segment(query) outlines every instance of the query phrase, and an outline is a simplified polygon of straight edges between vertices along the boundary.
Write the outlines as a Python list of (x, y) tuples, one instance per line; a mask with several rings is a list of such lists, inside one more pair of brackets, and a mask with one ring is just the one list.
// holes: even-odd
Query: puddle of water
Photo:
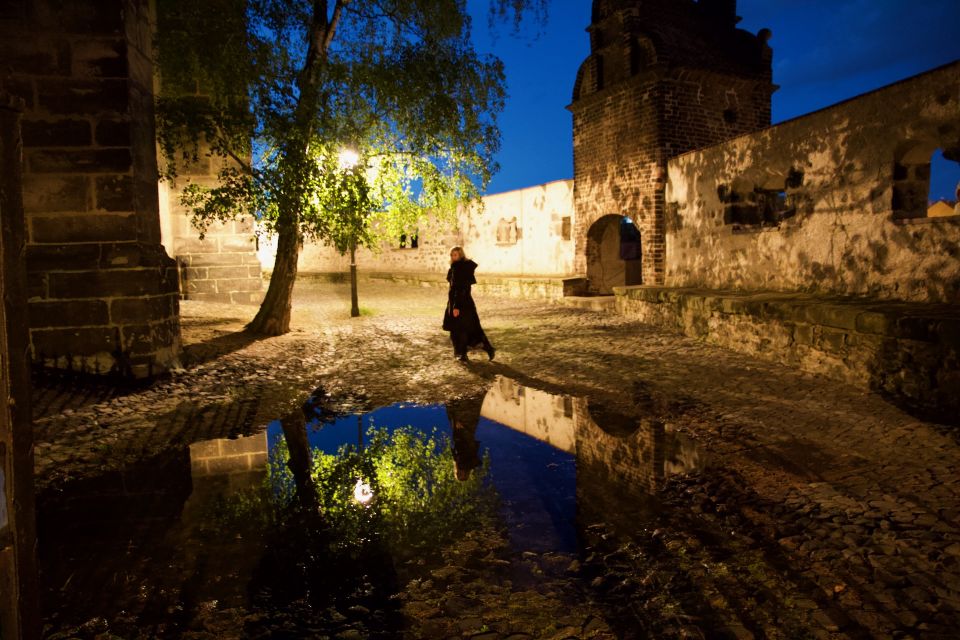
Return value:
[[(403, 538), (403, 527), (415, 526), (422, 535), (450, 535), (443, 527), (469, 526), (484, 515), (468, 503), (485, 501), (484, 486), (496, 492), (496, 516), (506, 525), (514, 551), (577, 552), (582, 529), (599, 521), (629, 533), (656, 512), (656, 492), (668, 476), (690, 472), (705, 463), (694, 443), (651, 419), (633, 420), (592, 411), (584, 399), (550, 394), (498, 377), (484, 397), (428, 406), (398, 404), (365, 413), (331, 417), (310, 413), (271, 423), (265, 432), (249, 437), (198, 442), (183, 451), (167, 453), (130, 470), (89, 481), (42, 505), (40, 525), (47, 617), (54, 627), (98, 617), (138, 626), (153, 625), (156, 634), (174, 636), (206, 607), (224, 608), (257, 605), (266, 609), (305, 599), (318, 605), (344, 597), (382, 611), (395, 587), (397, 562), (412, 556), (391, 537)], [(315, 482), (319, 503), (306, 510), (284, 507), (277, 494), (305, 484)], [(353, 492), (357, 481), (372, 483), (383, 496), (376, 508), (358, 507)], [(398, 479), (419, 485), (415, 492), (396, 486)], [(291, 475), (280, 453), (289, 451)]]

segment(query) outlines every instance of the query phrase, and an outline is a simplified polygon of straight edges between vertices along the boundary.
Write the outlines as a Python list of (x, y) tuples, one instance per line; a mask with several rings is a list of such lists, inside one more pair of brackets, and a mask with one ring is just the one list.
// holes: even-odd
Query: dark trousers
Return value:
[(457, 331), (455, 330), (450, 332), (451, 341), (453, 345), (455, 356), (459, 357), (467, 354), (468, 349), (472, 346), (482, 345), (483, 349), (489, 352), (493, 348), (482, 329), (478, 335), (474, 331), (472, 335), (465, 331)]

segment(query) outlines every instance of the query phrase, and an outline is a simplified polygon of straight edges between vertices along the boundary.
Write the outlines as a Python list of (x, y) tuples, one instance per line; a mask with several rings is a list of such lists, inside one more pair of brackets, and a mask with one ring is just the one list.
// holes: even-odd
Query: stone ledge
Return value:
[(710, 343), (791, 366), (885, 394), (906, 407), (954, 424), (960, 415), (960, 307), (955, 305), (910, 303), (870, 299), (783, 292), (752, 292), (640, 286), (615, 288), (617, 311), (629, 317), (684, 333)]
[[(528, 298), (539, 298), (551, 300), (558, 300), (564, 297), (564, 282), (567, 277), (490, 275), (478, 274), (474, 291), (481, 293)], [(365, 272), (361, 270), (357, 273), (360, 280), (384, 280), (428, 287), (447, 287), (446, 272), (411, 272), (405, 273)], [(297, 278), (318, 280), (326, 282), (349, 282), (349, 273), (339, 272), (300, 272)]]

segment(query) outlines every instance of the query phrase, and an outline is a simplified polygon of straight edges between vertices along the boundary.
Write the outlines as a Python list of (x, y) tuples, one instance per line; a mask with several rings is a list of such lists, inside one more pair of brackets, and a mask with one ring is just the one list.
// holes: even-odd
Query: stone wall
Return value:
[(66, 3), (55, 0), (14, 0), (4, 3), (0, 21), (0, 82), (7, 91), (26, 99), (23, 123), (24, 163), (24, 205), (27, 220), (30, 335), (33, 358), (48, 366), (143, 377), (176, 365), (180, 349), (176, 265), (160, 246), (153, 105), (150, 14), (147, 0), (78, 0)]
[[(454, 246), (463, 246), (466, 254), (479, 264), (478, 277), (497, 276), (561, 277), (573, 273), (573, 184), (571, 180), (562, 180), (508, 192), (484, 196), (480, 204), (459, 211), (455, 225), (445, 225), (433, 220), (424, 225), (417, 237), (417, 248), (412, 248), (407, 238), (404, 247), (400, 247), (400, 239), (385, 244), (379, 253), (364, 249), (357, 252), (357, 263), (361, 272), (408, 274), (445, 273), (449, 265), (449, 251)], [(349, 255), (342, 256), (332, 248), (318, 243), (306, 243), (301, 253), (299, 267), (301, 273), (343, 273), (349, 271)], [(265, 267), (271, 268), (275, 257), (275, 244), (261, 241), (259, 256)]]
[(190, 165), (189, 172), (182, 172), (175, 182), (163, 182), (160, 187), (160, 204), (163, 245), (176, 260), (180, 270), (180, 295), (185, 299), (243, 304), (259, 304), (264, 293), (261, 263), (257, 253), (258, 246), (252, 219), (247, 218), (210, 225), (201, 240), (199, 230), (193, 226), (191, 212), (179, 202), (183, 185), (191, 182), (212, 183), (216, 172), (211, 168), (212, 158), (202, 157)]
[[(262, 269), (257, 254), (257, 243), (252, 218), (212, 223), (203, 233), (192, 224), (192, 212), (180, 202), (183, 189), (190, 184), (212, 187), (218, 184), (218, 174), (225, 168), (238, 168), (239, 164), (212, 153), (206, 141), (201, 141), (193, 148), (176, 150), (176, 178), (161, 183), (159, 191), (162, 244), (179, 265), (181, 298), (241, 304), (259, 303), (263, 295)], [(205, 69), (198, 73), (188, 73), (169, 70), (166, 76), (156, 78), (155, 87), (161, 100), (185, 101), (197, 106), (211, 97), (204, 92), (213, 83), (223, 83), (224, 79), (211, 77), (217, 70)], [(184, 41), (192, 43), (220, 36), (205, 32), (187, 33), (188, 29), (197, 29), (196, 25), (185, 26), (182, 22), (182, 5), (191, 4), (190, 0), (166, 1), (158, 7), (157, 23), (158, 50), (172, 49), (181, 50)], [(244, 25), (243, 12), (245, 3), (228, 0), (206, 0), (205, 6), (217, 31), (223, 31), (225, 22), (233, 27)], [(236, 85), (232, 90), (240, 92), (238, 99), (243, 100), (245, 87)], [(161, 162), (164, 167), (172, 159), (161, 156)], [(243, 61), (230, 57), (234, 64), (243, 65)]]
[(960, 217), (926, 218), (930, 157), (937, 148), (960, 160), (960, 63), (954, 63), (777, 126), (671, 160), (668, 165), (666, 285), (680, 287), (767, 289), (853, 294), (914, 301), (960, 303)]
[(675, 330), (709, 343), (794, 367), (886, 395), (905, 408), (954, 424), (960, 414), (960, 308), (954, 305), (909, 304), (845, 297), (830, 297), (799, 293), (745, 292), (655, 287), (629, 287), (617, 290), (616, 308), (624, 315), (654, 325)]
[(38, 581), (36, 562), (33, 483), (33, 446), (28, 359), (28, 332), (26, 324), (26, 281), (23, 257), (25, 237), (21, 182), (21, 147), (19, 120), (23, 102), (0, 92), (0, 397), (4, 398), (0, 406), (0, 636), (7, 638), (39, 638)]
[[(592, 292), (608, 293), (610, 284), (601, 272), (610, 270), (603, 244), (620, 240), (594, 225), (608, 225), (608, 216), (629, 217), (640, 231), (640, 276), (634, 278), (650, 284), (662, 284), (665, 276), (664, 190), (668, 158), (766, 126), (770, 123), (771, 49), (766, 45), (767, 33), (754, 35), (735, 29), (735, 3), (696, 3), (685, 0), (660, 0), (611, 3), (597, 0), (593, 8), (593, 23), (590, 27), (591, 53), (578, 72), (572, 102), (576, 225), (576, 272), (588, 275)], [(624, 268), (621, 284), (630, 283), (632, 269)]]

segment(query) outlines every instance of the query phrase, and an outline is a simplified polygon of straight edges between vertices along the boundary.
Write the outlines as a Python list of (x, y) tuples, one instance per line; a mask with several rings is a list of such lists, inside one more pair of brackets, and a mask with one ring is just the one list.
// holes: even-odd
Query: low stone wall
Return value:
[(716, 345), (789, 365), (887, 395), (905, 406), (953, 423), (960, 414), (960, 309), (952, 305), (913, 304), (840, 297), (828, 297), (799, 293), (754, 293), (641, 286), (616, 289), (618, 311), (628, 317), (681, 332)]
[[(474, 292), (493, 295), (531, 299), (560, 300), (564, 295), (564, 280), (560, 278), (549, 278), (493, 276), (477, 276), (477, 283), (473, 288)], [(374, 280), (384, 280), (444, 288), (448, 286), (444, 274), (431, 273), (427, 274), (405, 273), (392, 274), (380, 273), (371, 273), (364, 276)], [(347, 274), (334, 274), (337, 278), (341, 277), (348, 278)]]

